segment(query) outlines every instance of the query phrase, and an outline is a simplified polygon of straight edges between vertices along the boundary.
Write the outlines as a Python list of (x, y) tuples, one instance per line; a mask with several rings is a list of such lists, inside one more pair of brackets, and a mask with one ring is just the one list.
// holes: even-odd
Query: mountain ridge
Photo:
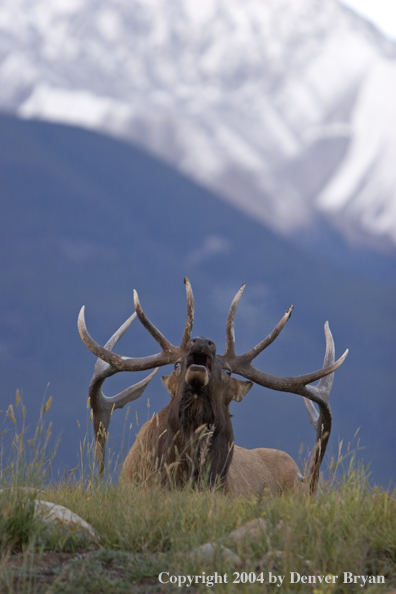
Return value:
[(241, 4), (240, 0), (203, 3), (171, 1), (165, 5), (158, 2), (122, 1), (110, 8), (104, 0), (53, 4), (4, 1), (0, 11), (4, 36), (0, 52), (0, 108), (26, 118), (38, 118), (80, 125), (132, 141), (172, 165), (272, 229), (299, 244), (307, 239), (320, 251), (313, 227), (324, 222), (351, 244), (396, 254), (396, 179), (393, 164), (396, 159), (396, 108), (392, 99), (396, 92), (396, 45), (383, 38), (373, 27), (334, 0), (305, 0), (262, 3), (256, 0)]

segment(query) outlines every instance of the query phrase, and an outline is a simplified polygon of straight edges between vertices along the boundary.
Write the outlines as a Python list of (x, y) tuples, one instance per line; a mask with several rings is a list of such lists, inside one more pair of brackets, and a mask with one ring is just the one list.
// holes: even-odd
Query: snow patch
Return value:
[[(335, 176), (317, 199), (317, 207), (324, 212), (334, 213), (349, 207), (360, 220), (366, 230), (372, 233), (382, 235), (387, 233), (396, 238), (396, 91), (396, 63), (382, 60), (374, 64), (367, 76), (355, 107), (351, 123), (353, 131), (351, 143), (347, 155)], [(387, 89), (387, 95), (383, 94), (384, 85)], [(359, 195), (359, 206), (357, 202), (357, 195)]]
[(335, 122), (323, 126), (319, 126), (313, 127), (308, 129), (304, 132), (302, 137), (304, 142), (308, 145), (319, 140), (327, 138), (350, 138), (353, 132), (353, 128), (349, 123), (345, 122)]
[(104, 122), (110, 118), (120, 121), (126, 120), (131, 114), (131, 108), (124, 103), (116, 101), (107, 97), (99, 97), (85, 90), (72, 91), (65, 89), (54, 88), (44, 84), (36, 87), (30, 97), (17, 109), (17, 115), (23, 118), (31, 118), (36, 117), (55, 122), (61, 122), (95, 129), (103, 126)]
[(122, 28), (119, 16), (116, 11), (107, 8), (101, 10), (97, 18), (97, 25), (100, 33), (104, 36), (106, 40), (111, 41), (115, 41), (118, 37), (122, 35)]

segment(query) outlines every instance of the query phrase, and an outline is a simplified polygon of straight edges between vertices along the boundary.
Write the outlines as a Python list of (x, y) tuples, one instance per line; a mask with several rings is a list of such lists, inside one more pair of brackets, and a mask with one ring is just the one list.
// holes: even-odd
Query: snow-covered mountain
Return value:
[(324, 219), (348, 237), (379, 247), (396, 246), (396, 45), (383, 38), (374, 28), (334, 0), (148, 0), (16, 0), (3, 0), (0, 6), (0, 109), (27, 118), (40, 118), (97, 129), (134, 142), (167, 161), (245, 211), (283, 234), (311, 234), (316, 222)]

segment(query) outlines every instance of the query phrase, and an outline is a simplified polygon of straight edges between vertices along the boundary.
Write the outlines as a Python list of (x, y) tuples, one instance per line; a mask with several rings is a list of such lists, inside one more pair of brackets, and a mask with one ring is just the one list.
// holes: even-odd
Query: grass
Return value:
[[(207, 592), (208, 576), (228, 574), (228, 583), (216, 584), (216, 592), (274, 592), (275, 584), (268, 583), (269, 572), (274, 576), (285, 576), (280, 590), (284, 592), (323, 594), (388, 592), (396, 587), (396, 495), (369, 484), (365, 469), (355, 465), (352, 457), (345, 471), (338, 462), (328, 482), (322, 482), (316, 497), (288, 495), (275, 499), (267, 496), (232, 499), (214, 491), (144, 489), (117, 485), (110, 480), (96, 481), (89, 469), (85, 473), (55, 482), (49, 479), (50, 460), (47, 455), (49, 433), (44, 423), (49, 407), (47, 402), (37, 424), (33, 441), (27, 439), (27, 429), (18, 430), (18, 412), (24, 424), (26, 414), (20, 401), (5, 414), (13, 429), (3, 435), (0, 505), (0, 593), (119, 594), (133, 592)], [(34, 497), (65, 506), (89, 522), (100, 535), (100, 543), (88, 542), (50, 532), (34, 513)], [(213, 559), (201, 559), (190, 554), (198, 547), (209, 542), (228, 547), (240, 557), (240, 565), (236, 567), (217, 551)], [(263, 518), (266, 528), (258, 538), (235, 543), (228, 538), (231, 532), (254, 518)], [(384, 576), (385, 584), (343, 583), (343, 572), (367, 576)], [(338, 576), (334, 583), (290, 583), (291, 571), (302, 576)], [(160, 583), (158, 576), (163, 572), (165, 582), (172, 576), (201, 576), (191, 587)], [(264, 582), (249, 583), (249, 578), (264, 576)], [(232, 583), (237, 576), (235, 572), (244, 583)]]

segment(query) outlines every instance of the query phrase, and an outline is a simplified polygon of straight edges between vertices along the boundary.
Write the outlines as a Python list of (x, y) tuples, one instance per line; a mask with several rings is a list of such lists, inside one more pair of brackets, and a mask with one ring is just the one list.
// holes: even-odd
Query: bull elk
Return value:
[[(204, 337), (191, 338), (194, 313), (194, 299), (189, 280), (185, 279), (187, 299), (187, 317), (180, 346), (172, 345), (149, 320), (143, 311), (136, 291), (134, 291), (135, 314), (124, 323), (103, 348), (89, 336), (86, 326), (83, 307), (79, 313), (78, 326), (81, 337), (86, 345), (98, 358), (89, 390), (96, 442), (96, 455), (101, 475), (104, 468), (104, 456), (110, 418), (113, 411), (140, 397), (159, 367), (170, 364), (174, 366), (172, 373), (161, 378), (171, 397), (169, 404), (142, 426), (123, 464), (122, 477), (124, 481), (141, 482), (155, 480), (164, 483), (199, 485), (203, 481), (212, 486), (217, 485), (226, 492), (235, 495), (264, 492), (265, 488), (274, 495), (293, 489), (315, 491), (322, 462), (330, 435), (332, 419), (329, 400), (335, 370), (342, 364), (347, 355), (348, 350), (335, 362), (333, 340), (327, 321), (325, 325), (326, 348), (323, 369), (296, 377), (278, 377), (259, 370), (252, 365), (252, 361), (277, 338), (292, 313), (292, 305), (270, 334), (246, 354), (236, 355), (234, 325), (236, 310), (244, 289), (244, 284), (232, 301), (226, 324), (226, 343), (224, 355), (217, 355), (215, 343)], [(229, 405), (233, 400), (241, 402), (254, 383), (274, 390), (294, 393), (303, 396), (310, 420), (316, 431), (316, 442), (308, 476), (305, 480), (300, 474), (297, 465), (287, 453), (278, 450), (262, 448), (248, 450), (235, 445)], [(158, 354), (137, 358), (121, 356), (113, 352), (113, 348), (136, 316), (162, 349)], [(104, 397), (101, 387), (106, 378), (120, 371), (141, 371), (155, 369), (147, 378), (113, 397)], [(231, 374), (238, 374), (247, 380), (236, 379)], [(309, 385), (318, 380), (317, 386)], [(319, 405), (319, 413), (313, 403)]]

